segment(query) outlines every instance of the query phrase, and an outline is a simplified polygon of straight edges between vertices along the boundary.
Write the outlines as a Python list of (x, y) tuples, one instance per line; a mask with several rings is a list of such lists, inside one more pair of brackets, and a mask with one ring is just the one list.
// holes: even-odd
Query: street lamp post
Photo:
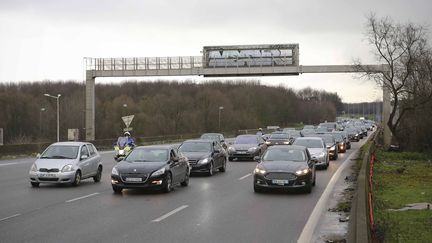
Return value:
[(45, 96), (56, 99), (57, 101), (57, 142), (59, 142), (59, 99), (61, 96), (61, 94), (56, 95), (58, 96), (53, 96), (49, 94), (48, 95), (47, 93), (43, 95)]
[(45, 112), (46, 110), (46, 108), (40, 108), (40, 113), (39, 128), (39, 140), (41, 139), (42, 135), (42, 112)]
[(219, 108), (219, 119), (217, 120), (219, 120), (218, 124), (219, 132), (221, 131), (221, 125), (220, 127), (221, 121), (221, 112), (224, 108), (225, 107), (221, 106)]

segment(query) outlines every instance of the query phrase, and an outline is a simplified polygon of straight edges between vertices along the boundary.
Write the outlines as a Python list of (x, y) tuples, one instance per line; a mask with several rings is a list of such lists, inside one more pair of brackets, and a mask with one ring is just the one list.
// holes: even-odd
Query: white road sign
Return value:
[(131, 123), (134, 117), (134, 115), (128, 115), (130, 116), (126, 116), (122, 117), (122, 121), (123, 119), (125, 126), (126, 124), (126, 128), (127, 126), (128, 128)]

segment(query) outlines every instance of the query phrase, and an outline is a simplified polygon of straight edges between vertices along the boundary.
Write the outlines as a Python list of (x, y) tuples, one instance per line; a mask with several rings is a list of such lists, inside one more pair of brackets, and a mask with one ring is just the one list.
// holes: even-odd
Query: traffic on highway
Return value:
[(234, 138), (225, 139), (223, 134), (213, 133), (172, 145), (135, 146), (122, 158), (118, 159), (113, 151), (99, 151), (92, 143), (76, 142), (60, 142), (52, 144), (35, 159), (29, 158), (0, 161), (0, 190), (2, 194), (0, 201), (0, 226), (3, 242), (24, 242), (31, 241), (46, 242), (81, 241), (124, 242), (128, 241), (161, 242), (295, 242), (303, 234), (313, 234), (304, 230), (312, 211), (338, 168), (354, 156), (370, 132), (374, 130), (375, 125), (372, 121), (350, 119), (323, 123), (313, 127), (308, 126), (303, 130), (290, 128), (269, 130), (258, 129), (252, 134), (241, 134)]

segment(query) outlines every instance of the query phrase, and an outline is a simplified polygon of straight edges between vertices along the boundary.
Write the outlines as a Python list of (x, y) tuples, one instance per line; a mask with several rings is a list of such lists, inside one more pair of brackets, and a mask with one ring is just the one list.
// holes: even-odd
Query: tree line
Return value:
[[(131, 125), (134, 136), (139, 137), (210, 132), (223, 131), (234, 131), (262, 127), (269, 125), (278, 125), (282, 127), (301, 122), (315, 124), (325, 120), (333, 120), (343, 107), (340, 97), (335, 93), (307, 88), (296, 92), (292, 89), (280, 86), (263, 86), (257, 80), (225, 81), (220, 80), (198, 83), (191, 81), (182, 82), (157, 80), (153, 82), (128, 81), (116, 84), (96, 83), (96, 139), (111, 139), (120, 135), (124, 127), (121, 117), (127, 115), (136, 115)], [(67, 128), (80, 129), (80, 139), (84, 139), (85, 129), (85, 86), (84, 82), (68, 81), (44, 81), (37, 82), (0, 83), (0, 128), (4, 128), (4, 142), (9, 144), (54, 141), (56, 137), (56, 100), (42, 95), (46, 93), (55, 96), (60, 93), (60, 140), (67, 140)], [(221, 121), (219, 125), (219, 107), (224, 107), (220, 111)]]

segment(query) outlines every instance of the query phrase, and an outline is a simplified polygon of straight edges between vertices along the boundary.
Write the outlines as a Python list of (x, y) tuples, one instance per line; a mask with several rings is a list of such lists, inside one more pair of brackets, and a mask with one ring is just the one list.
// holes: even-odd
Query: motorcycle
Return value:
[(117, 142), (114, 146), (115, 153), (114, 158), (114, 159), (118, 162), (122, 160), (132, 151), (133, 148), (134, 147), (129, 144), (128, 143), (127, 138), (123, 137), (119, 137)]

